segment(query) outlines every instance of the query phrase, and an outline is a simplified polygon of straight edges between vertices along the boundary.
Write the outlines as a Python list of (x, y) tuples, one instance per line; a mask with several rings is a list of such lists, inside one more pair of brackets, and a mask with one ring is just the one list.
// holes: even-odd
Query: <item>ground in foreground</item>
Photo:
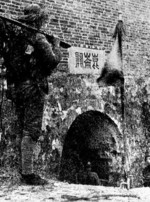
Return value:
[(78, 185), (65, 183), (53, 180), (49, 180), (49, 184), (45, 186), (39, 186), (13, 185), (9, 185), (8, 183), (1, 185), (0, 190), (0, 200), (1, 202), (5, 201), (10, 202), (23, 202), (27, 201), (34, 202), (52, 202), (50, 201), (58, 202), (62, 201), (67, 202), (76, 201), (80, 202), (89, 201), (94, 201), (98, 202), (99, 201), (104, 202), (102, 201), (108, 202), (112, 201), (117, 202), (149, 202), (150, 200), (150, 188), (140, 187), (142, 188), (134, 188), (129, 190), (116, 187), (93, 186), (87, 185)]

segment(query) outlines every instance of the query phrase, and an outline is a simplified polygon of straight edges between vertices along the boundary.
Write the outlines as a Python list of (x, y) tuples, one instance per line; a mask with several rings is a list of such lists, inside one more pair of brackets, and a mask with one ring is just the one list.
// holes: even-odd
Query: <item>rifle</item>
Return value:
[[(37, 32), (45, 35), (49, 41), (51, 41), (55, 38), (54, 37), (53, 35), (49, 35), (49, 34), (44, 32), (44, 31), (39, 30), (33, 27), (29, 26), (14, 19), (11, 19), (0, 15), (0, 18), (11, 23), (21, 27), (25, 28), (30, 31), (33, 32)], [(60, 46), (63, 48), (70, 48), (71, 46), (71, 45), (65, 42), (61, 41), (60, 42)]]

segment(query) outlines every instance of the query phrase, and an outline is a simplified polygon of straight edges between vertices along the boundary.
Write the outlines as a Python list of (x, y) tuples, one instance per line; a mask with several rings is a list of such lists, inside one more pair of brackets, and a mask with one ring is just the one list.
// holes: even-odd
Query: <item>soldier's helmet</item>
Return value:
[(36, 4), (29, 4), (31, 5), (27, 5), (24, 9), (23, 12), (25, 13), (19, 17), (18, 16), (18, 20), (24, 23), (35, 26), (36, 28), (40, 28), (43, 24), (48, 22), (49, 18), (49, 15), (47, 9), (41, 7), (40, 5)]
[(91, 162), (87, 162), (86, 168), (89, 169), (87, 168), (91, 168)]

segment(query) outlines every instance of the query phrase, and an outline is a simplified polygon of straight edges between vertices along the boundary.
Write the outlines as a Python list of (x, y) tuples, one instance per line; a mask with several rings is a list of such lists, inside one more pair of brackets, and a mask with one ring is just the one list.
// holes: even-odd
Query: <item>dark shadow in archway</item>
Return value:
[[(91, 110), (83, 113), (76, 118), (73, 122), (67, 133), (64, 144), (60, 168), (60, 180), (64, 181), (64, 180), (72, 183), (76, 183), (76, 177), (77, 173), (82, 173), (84, 170), (86, 164), (89, 160), (91, 162), (93, 171), (97, 172), (99, 178), (106, 182), (110, 181), (109, 180), (110, 169), (110, 165), (109, 161), (111, 161), (109, 153), (113, 152), (117, 152), (117, 145), (116, 141), (120, 135), (120, 133), (117, 126), (111, 118), (105, 114), (98, 111)], [(105, 186), (109, 183), (104, 183)]]

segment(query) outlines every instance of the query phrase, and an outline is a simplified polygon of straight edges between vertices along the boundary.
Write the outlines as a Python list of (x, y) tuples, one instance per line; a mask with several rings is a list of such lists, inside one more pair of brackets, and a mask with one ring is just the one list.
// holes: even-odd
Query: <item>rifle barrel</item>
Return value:
[[(32, 32), (35, 31), (33, 32), (37, 32), (43, 34), (49, 38), (49, 39), (53, 39), (55, 37), (52, 35), (50, 35), (46, 33), (43, 31), (37, 29), (33, 27), (29, 26), (14, 19), (11, 19), (0, 15), (0, 18), (16, 25), (27, 29)], [(70, 48), (71, 46), (71, 45), (65, 42), (61, 41), (60, 42), (60, 46), (63, 48)]]

